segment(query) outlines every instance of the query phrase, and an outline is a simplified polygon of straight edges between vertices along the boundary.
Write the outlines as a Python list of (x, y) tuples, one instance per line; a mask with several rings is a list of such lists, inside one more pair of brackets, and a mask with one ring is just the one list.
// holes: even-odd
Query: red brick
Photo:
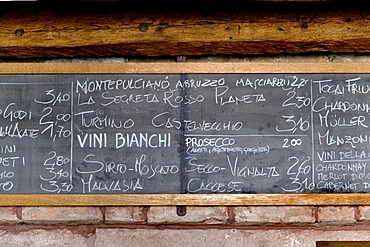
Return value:
[(3, 224), (12, 224), (17, 223), (20, 221), (18, 217), (17, 216), (16, 208), (14, 207), (0, 207), (0, 223)]
[(343, 224), (354, 223), (356, 222), (355, 217), (355, 211), (354, 207), (342, 206), (327, 206), (325, 207), (319, 207), (318, 212), (318, 221), (319, 223), (338, 224)]
[(143, 246), (148, 247), (216, 247), (237, 247), (241, 246), (250, 247), (315, 247), (317, 241), (370, 241), (370, 230), (360, 230), (327, 230), (321, 231), (314, 228), (309, 230), (295, 229), (285, 229), (280, 229), (97, 229), (96, 234), (95, 247), (139, 247)]
[(177, 216), (177, 207), (151, 207), (148, 213), (148, 224), (166, 224), (189, 223), (214, 224), (226, 224), (228, 217), (227, 211), (226, 207), (190, 207), (186, 207), (186, 216)]
[(98, 207), (22, 207), (22, 218), (23, 222), (40, 224), (43, 223), (47, 224), (68, 223), (83, 223), (87, 224), (103, 222), (103, 215)]
[(235, 223), (240, 224), (259, 224), (282, 223), (315, 223), (314, 209), (313, 207), (303, 206), (302, 207), (298, 206), (261, 206), (259, 207), (236, 207), (234, 213), (235, 211)]
[(358, 220), (363, 221), (370, 221), (370, 206), (362, 206), (358, 207)]
[(88, 236), (69, 231), (70, 230), (49, 230), (51, 229), (45, 230), (40, 229), (38, 230), (33, 230), (18, 232), (11, 232), (13, 231), (6, 232), (0, 230), (0, 247), (10, 247), (92, 247), (95, 235)]
[(106, 208), (105, 217), (105, 221), (108, 223), (145, 223), (145, 217), (143, 213), (143, 208), (141, 207), (108, 207)]

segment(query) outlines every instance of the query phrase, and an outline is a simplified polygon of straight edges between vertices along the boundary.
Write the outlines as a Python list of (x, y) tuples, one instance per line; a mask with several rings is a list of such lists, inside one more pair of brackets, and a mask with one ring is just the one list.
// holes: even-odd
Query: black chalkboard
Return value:
[(368, 131), (370, 124), (369, 82), (370, 75), (366, 74), (140, 74), (0, 75), (0, 194), (174, 194), (245, 193), (270, 194), (283, 193), (367, 193), (370, 188), (370, 135)]

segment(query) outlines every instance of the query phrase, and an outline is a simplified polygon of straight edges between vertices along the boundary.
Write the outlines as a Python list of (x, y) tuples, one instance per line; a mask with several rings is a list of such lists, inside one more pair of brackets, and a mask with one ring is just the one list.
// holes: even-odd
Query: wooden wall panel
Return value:
[(154, 8), (126, 7), (125, 2), (92, 4), (67, 2), (67, 5), (41, 5), (6, 6), (0, 10), (0, 59), (11, 58), (106, 56), (168, 56), (221, 54), (236, 55), (265, 54), (279, 54), (286, 53), (299, 54), (313, 52), (370, 52), (369, 19), (370, 7), (339, 6), (321, 3), (311, 4), (276, 4), (261, 3), (237, 4), (220, 9), (201, 8), (191, 5), (183, 9), (158, 6)]

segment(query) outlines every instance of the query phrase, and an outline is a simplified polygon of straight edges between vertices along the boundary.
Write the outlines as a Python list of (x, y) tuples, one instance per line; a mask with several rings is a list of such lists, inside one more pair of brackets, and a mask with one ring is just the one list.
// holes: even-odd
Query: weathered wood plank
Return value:
[(234, 10), (206, 12), (176, 11), (165, 12), (155, 11), (125, 10), (125, 5), (107, 5), (100, 9), (99, 5), (85, 6), (69, 6), (74, 9), (56, 9), (44, 6), (24, 9), (12, 8), (5, 8), (0, 13), (0, 58), (107, 56), (119, 55), (126, 56), (166, 56), (220, 54), (268, 54), (318, 52), (326, 51), (333, 52), (370, 52), (370, 42), (368, 18), (370, 11), (365, 9), (324, 8), (319, 10), (310, 8), (264, 8), (262, 4), (257, 7)]
[(317, 243), (317, 247), (370, 247), (370, 242), (368, 241), (318, 241)]

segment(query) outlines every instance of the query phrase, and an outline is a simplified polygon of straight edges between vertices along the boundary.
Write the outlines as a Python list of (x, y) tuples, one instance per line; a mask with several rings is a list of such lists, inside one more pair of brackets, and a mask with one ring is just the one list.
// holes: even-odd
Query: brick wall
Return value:
[(370, 241), (370, 207), (366, 206), (353, 207), (333, 206), (320, 207), (306, 206), (267, 206), (251, 207), (247, 206), (229, 207), (200, 207), (188, 206), (186, 216), (177, 216), (176, 207), (13, 207), (0, 207), (0, 246), (84, 246), (88, 247), (97, 246), (196, 246), (200, 247), (207, 246), (299, 246), (316, 247), (316, 241)]
[[(263, 247), (267, 246), (308, 247), (316, 247), (316, 241), (370, 241), (370, 206), (245, 206), (225, 207), (221, 206), (209, 207), (187, 207), (185, 216), (178, 216), (176, 207), (159, 207), (0, 207), (0, 246), (25, 246), (76, 246), (80, 247), (107, 246), (151, 246), (156, 247), (163, 246), (174, 247), (195, 246), (199, 247), (212, 246), (240, 246)], [(274, 56), (244, 57), (222, 57), (218, 56), (202, 57), (189, 57), (186, 61), (197, 62), (340, 62), (369, 62), (369, 55), (347, 55), (340, 55)], [(105, 59), (67, 60), (55, 60), (46, 62), (90, 61), (109, 62), (131, 62), (164, 61), (164, 59), (142, 59), (109, 58)], [(165, 62), (176, 60), (169, 59)]]

